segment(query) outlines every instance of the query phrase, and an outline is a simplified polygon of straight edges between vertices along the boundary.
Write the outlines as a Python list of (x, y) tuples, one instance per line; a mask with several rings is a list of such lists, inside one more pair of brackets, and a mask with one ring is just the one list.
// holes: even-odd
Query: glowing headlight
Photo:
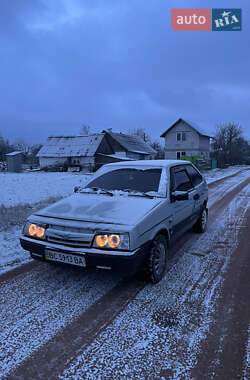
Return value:
[(45, 228), (42, 226), (37, 225), (33, 223), (27, 222), (23, 229), (23, 234), (27, 236), (36, 237), (34, 238), (44, 239), (45, 237)]
[(93, 247), (103, 248), (112, 249), (129, 250), (129, 235), (127, 234), (114, 234), (102, 233), (104, 234), (99, 234), (95, 236)]
[(96, 243), (98, 247), (105, 247), (107, 245), (108, 241), (108, 235), (97, 235), (95, 238)]

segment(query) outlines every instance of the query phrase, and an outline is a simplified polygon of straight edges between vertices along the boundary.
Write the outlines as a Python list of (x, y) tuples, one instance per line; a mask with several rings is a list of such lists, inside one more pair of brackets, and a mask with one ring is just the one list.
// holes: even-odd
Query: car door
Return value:
[[(173, 233), (177, 236), (179, 235), (191, 227), (194, 220), (193, 214), (194, 200), (193, 198), (195, 193), (194, 188), (190, 179), (184, 166), (175, 166), (170, 169), (170, 203), (172, 211), (173, 219)], [(187, 200), (176, 201), (172, 195), (174, 191), (179, 191), (188, 192), (190, 198)]]
[(200, 214), (204, 196), (203, 183), (203, 179), (201, 174), (190, 164), (191, 165), (186, 165), (186, 169), (192, 183), (194, 187), (194, 193), (193, 200), (194, 198), (193, 207), (193, 214), (197, 216), (197, 218)]

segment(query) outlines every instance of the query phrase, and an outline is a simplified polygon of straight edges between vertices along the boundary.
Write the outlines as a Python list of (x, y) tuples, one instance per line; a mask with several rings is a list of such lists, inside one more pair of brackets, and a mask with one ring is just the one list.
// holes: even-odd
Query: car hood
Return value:
[(49, 217), (69, 220), (76, 220), (103, 223), (107, 223), (127, 225), (135, 225), (146, 214), (160, 203), (163, 201), (159, 198), (154, 198), (152, 199), (144, 197), (123, 195), (115, 195), (112, 197), (102, 194), (95, 194), (77, 193), (50, 206), (35, 213), (38, 216)]

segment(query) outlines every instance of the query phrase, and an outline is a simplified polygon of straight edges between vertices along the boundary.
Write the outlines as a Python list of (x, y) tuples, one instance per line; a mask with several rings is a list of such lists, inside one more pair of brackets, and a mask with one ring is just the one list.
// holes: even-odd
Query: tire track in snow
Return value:
[[(70, 357), (77, 355), (78, 351), (83, 350), (104, 330), (115, 318), (135, 297), (146, 285), (144, 282), (133, 280), (124, 279), (108, 294), (106, 294), (91, 306), (91, 310), (87, 310), (71, 323), (67, 325), (58, 332), (58, 334), (51, 338), (46, 345), (33, 353), (31, 357), (24, 360), (20, 366), (11, 374), (11, 378), (27, 378), (27, 376), (38, 379), (51, 378), (57, 378), (57, 374), (63, 371)], [(210, 211), (210, 223), (214, 222), (219, 215), (242, 189), (249, 184), (250, 178), (248, 178), (224, 195), (211, 206)], [(196, 235), (192, 235), (191, 239), (187, 240), (187, 235), (179, 241), (177, 248), (178, 252), (174, 259), (170, 269), (173, 268), (176, 263), (184, 253), (183, 248), (185, 243), (185, 249), (189, 249), (200, 238)], [(68, 339), (65, 347), (65, 337), (69, 337), (68, 332), (70, 330), (70, 345)], [(118, 301), (115, 299), (114, 295), (119, 296)], [(83, 333), (79, 335), (79, 329)]]
[[(5, 376), (25, 359), (42, 346), (68, 324), (73, 321), (106, 293), (113, 288), (120, 278), (117, 274), (111, 277), (109, 273), (104, 272), (84, 271), (78, 268), (54, 266), (45, 263), (35, 267), (31, 272), (20, 275), (11, 281), (0, 284), (0, 303), (1, 305), (0, 316), (3, 322), (0, 327), (0, 378)], [(37, 378), (28, 375), (25, 379)]]
[[(238, 231), (244, 221), (244, 216), (249, 204), (247, 196), (240, 196), (231, 203), (229, 208), (225, 210), (216, 228), (201, 236), (194, 245), (196, 249), (205, 249), (210, 248), (210, 253), (203, 259), (187, 254), (183, 256), (167, 275), (165, 279), (154, 287), (146, 286), (128, 306), (125, 312), (120, 313), (111, 325), (95, 339), (90, 346), (82, 348), (82, 352), (77, 358), (73, 359), (71, 364), (59, 378), (68, 379), (118, 378), (159, 379), (165, 378), (174, 379), (186, 379), (193, 378), (189, 373), (195, 364), (201, 341), (205, 338), (213, 319), (214, 307), (220, 294), (220, 288), (233, 253), (237, 245), (237, 234), (232, 234), (229, 226)], [(230, 237), (231, 247), (221, 248), (214, 252), (212, 248), (223, 235), (227, 241)], [(194, 289), (191, 284), (203, 272), (200, 283)], [(250, 189), (248, 185), (248, 195)]]
[[(198, 357), (198, 362), (191, 374), (196, 378), (233, 379), (247, 379), (247, 364), (244, 363), (249, 348), (248, 341), (250, 309), (250, 305), (248, 300), (249, 296), (250, 270), (249, 259), (250, 217), (250, 207), (246, 213), (245, 224), (241, 229), (239, 243), (231, 259), (230, 265), (222, 289), (222, 293), (216, 308), (216, 316), (207, 338), (203, 343), (201, 353)], [(202, 354), (206, 351), (206, 357)]]

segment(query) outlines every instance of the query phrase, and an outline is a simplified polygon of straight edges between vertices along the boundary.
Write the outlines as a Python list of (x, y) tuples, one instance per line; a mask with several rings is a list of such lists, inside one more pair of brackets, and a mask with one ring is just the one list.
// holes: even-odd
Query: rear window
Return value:
[(87, 184), (86, 188), (96, 187), (108, 190), (124, 190), (128, 189), (140, 192), (149, 192), (151, 191), (158, 192), (161, 174), (161, 169), (158, 168), (154, 169), (147, 169), (145, 170), (133, 168), (125, 168), (111, 171), (104, 174)]

